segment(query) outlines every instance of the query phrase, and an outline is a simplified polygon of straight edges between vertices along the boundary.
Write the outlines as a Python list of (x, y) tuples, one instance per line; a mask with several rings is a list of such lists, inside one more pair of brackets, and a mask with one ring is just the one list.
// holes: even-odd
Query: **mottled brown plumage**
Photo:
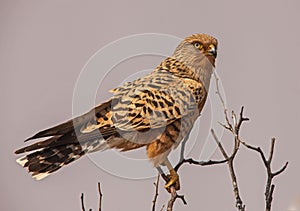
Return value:
[(206, 100), (209, 87), (210, 78), (215, 62), (217, 46), (217, 40), (209, 35), (201, 34), (196, 34), (186, 38), (180, 43), (172, 56), (167, 58), (151, 73), (132, 82), (126, 83), (111, 91), (115, 94), (111, 99), (85, 114), (74, 119), (49, 129), (40, 132), (26, 140), (51, 137), (47, 139), (25, 147), (16, 151), (17, 154), (27, 152), (31, 153), (17, 160), (23, 166), (28, 168), (34, 178), (41, 179), (65, 165), (79, 158), (86, 153), (112, 148), (116, 148), (122, 151), (126, 151), (146, 146), (147, 155), (156, 167), (165, 163), (171, 172), (171, 180), (166, 187), (173, 185), (179, 188), (178, 176), (174, 171), (167, 158), (170, 151), (178, 146), (183, 138), (188, 134), (203, 108)]

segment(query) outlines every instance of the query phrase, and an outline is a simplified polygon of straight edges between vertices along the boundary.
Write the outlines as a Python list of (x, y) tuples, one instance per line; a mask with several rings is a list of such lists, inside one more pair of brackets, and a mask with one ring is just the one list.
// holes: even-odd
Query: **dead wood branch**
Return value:
[(157, 182), (154, 182), (155, 189), (155, 193), (154, 198), (152, 202), (152, 211), (155, 211), (156, 207), (156, 203), (158, 196), (158, 191), (159, 183), (160, 175), (158, 174), (156, 181)]
[(275, 172), (272, 171), (271, 166), (272, 160), (274, 155), (275, 141), (276, 141), (275, 138), (273, 138), (271, 139), (271, 143), (269, 157), (267, 160), (264, 153), (260, 147), (254, 147), (248, 144), (244, 141), (241, 141), (241, 143), (249, 149), (250, 149), (259, 153), (266, 169), (267, 175), (267, 180), (265, 190), (265, 205), (266, 211), (270, 211), (271, 209), (272, 202), (273, 198), (273, 194), (275, 187), (275, 186), (272, 182), (274, 178), (275, 177), (282, 173), (287, 168), (288, 164), (288, 162), (284, 163), (286, 164), (282, 166), (282, 168)]
[[(102, 198), (103, 194), (102, 194), (100, 182), (98, 182), (98, 187), (99, 201), (99, 205), (98, 210), (101, 211), (102, 209)], [(82, 211), (87, 211), (85, 210), (84, 199), (84, 193), (82, 193), (81, 196), (81, 205)], [(92, 209), (89, 209), (89, 211), (92, 211)]]

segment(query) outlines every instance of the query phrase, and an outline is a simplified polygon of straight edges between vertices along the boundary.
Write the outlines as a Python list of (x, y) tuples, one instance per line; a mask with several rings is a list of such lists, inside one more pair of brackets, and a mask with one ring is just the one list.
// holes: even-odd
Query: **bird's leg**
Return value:
[(156, 168), (160, 175), (162, 175), (164, 173), (161, 167), (157, 166), (159, 167), (156, 167)]
[(165, 186), (165, 190), (166, 188), (169, 192), (169, 188), (172, 186), (174, 186), (176, 190), (179, 190), (180, 188), (179, 176), (172, 166), (169, 160), (166, 157), (166, 161), (165, 159), (164, 163), (167, 167), (170, 173), (170, 174), (166, 176), (168, 176), (170, 180), (168, 182)]
[(181, 145), (180, 157), (179, 162), (182, 162), (184, 159), (185, 146), (187, 141), (189, 138), (191, 131), (191, 129), (190, 129), (182, 142)]

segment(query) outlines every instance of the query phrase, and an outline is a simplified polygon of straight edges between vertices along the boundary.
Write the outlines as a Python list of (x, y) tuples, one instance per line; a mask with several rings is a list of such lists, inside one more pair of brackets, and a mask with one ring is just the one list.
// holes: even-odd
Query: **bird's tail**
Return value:
[[(108, 125), (104, 125), (104, 129), (95, 127), (96, 123), (95, 117), (98, 116), (100, 119), (110, 111), (110, 101), (107, 101), (89, 112), (66, 122), (39, 132), (33, 136), (25, 140), (26, 142), (34, 139), (45, 138), (46, 140), (36, 142), (30, 145), (17, 150), (15, 154), (29, 153), (23, 157), (17, 159), (17, 162), (27, 169), (32, 175), (32, 177), (38, 180), (42, 179), (66, 165), (78, 159), (87, 153), (99, 150), (103, 150), (107, 148), (107, 144), (104, 140), (115, 134), (115, 130)], [(87, 131), (86, 128), (93, 128)], [(82, 132), (82, 128), (86, 129)]]
[(46, 177), (52, 173), (58, 170), (62, 167), (78, 159), (87, 153), (97, 148), (101, 150), (102, 144), (104, 143), (98, 140), (87, 142), (83, 144), (78, 143), (80, 142), (61, 145), (50, 147), (46, 147), (40, 150), (35, 151), (16, 160), (20, 165), (28, 169), (29, 173), (32, 173), (32, 177), (37, 180), (40, 180)]
[(26, 167), (31, 174), (32, 172), (32, 177), (37, 180), (40, 180), (64, 166), (76, 160), (85, 154), (86, 150), (84, 150), (82, 146), (78, 143), (72, 143), (74, 144), (69, 144), (52, 147), (41, 149), (43, 150), (36, 151), (18, 159), (17, 158), (17, 162), (24, 167)]

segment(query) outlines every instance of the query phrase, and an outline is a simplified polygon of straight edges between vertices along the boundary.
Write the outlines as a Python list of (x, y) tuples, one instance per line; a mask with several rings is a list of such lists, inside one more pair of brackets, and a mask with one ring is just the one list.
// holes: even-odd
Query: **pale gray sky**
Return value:
[[(1, 166), (0, 195), (0, 210), (20, 211), (53, 210), (80, 210), (80, 193), (85, 192), (87, 208), (97, 208), (97, 182), (101, 181), (104, 195), (103, 210), (150, 210), (154, 189), (152, 184), (155, 179), (139, 180), (123, 179), (110, 174), (99, 168), (87, 158), (83, 158), (42, 181), (36, 182), (14, 161), (18, 157), (12, 152), (24, 145), (23, 140), (40, 130), (68, 119), (72, 116), (72, 97), (76, 81), (83, 66), (92, 55), (103, 46), (117, 39), (130, 35), (147, 32), (168, 34), (183, 38), (193, 33), (206, 33), (214, 35), (219, 41), (219, 49), (217, 61), (217, 70), (223, 82), (229, 108), (239, 110), (240, 106), (245, 105), (245, 113), (252, 120), (244, 125), (242, 135), (248, 142), (268, 150), (270, 138), (274, 136), (278, 139), (273, 166), (276, 170), (286, 161), (290, 162), (287, 171), (275, 179), (276, 187), (273, 206), (273, 211), (285, 211), (294, 199), (300, 196), (299, 181), (300, 176), (299, 161), (299, 132), (300, 102), (299, 98), (300, 88), (298, 61), (300, 43), (299, 10), (300, 2), (295, 0), (239, 1), (150, 1), (146, 2), (138, 1), (116, 2), (59, 0), (47, 1), (17, 1), (1, 0), (0, 5), (0, 87), (2, 98), (1, 113), (1, 133), (0, 162)], [(225, 165), (216, 167), (203, 167), (185, 166), (180, 170), (182, 191), (188, 202), (188, 207), (176, 202), (176, 210), (234, 210), (233, 194), (227, 169)], [(241, 193), (248, 210), (263, 210), (264, 198), (265, 170), (257, 154), (242, 149), (236, 164)], [(155, 67), (162, 58), (151, 56), (124, 64), (122, 74), (114, 73), (116, 80), (103, 83), (97, 99), (99, 103), (108, 97), (107, 91), (117, 85), (136, 71)], [(161, 184), (158, 206), (160, 207), (169, 197)], [(209, 109), (205, 109), (202, 117), (204, 122), (209, 120)], [(209, 129), (203, 127), (204, 134)]]

